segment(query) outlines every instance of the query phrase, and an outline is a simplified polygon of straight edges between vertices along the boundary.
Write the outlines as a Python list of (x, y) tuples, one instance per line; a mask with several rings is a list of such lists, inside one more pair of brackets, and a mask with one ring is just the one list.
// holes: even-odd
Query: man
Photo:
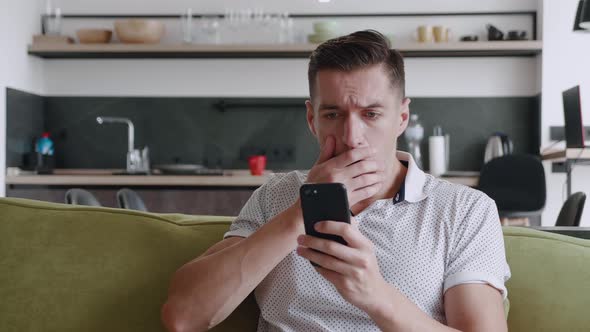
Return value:
[[(198, 331), (210, 328), (222, 321), (254, 290), (261, 312), (258, 331), (444, 331), (456, 329), (467, 331), (502, 331), (507, 330), (502, 303), (507, 294), (504, 285), (510, 273), (506, 262), (501, 228), (495, 203), (481, 192), (434, 178), (419, 170), (409, 154), (396, 151), (396, 140), (407, 127), (410, 100), (405, 97), (405, 78), (403, 60), (399, 53), (390, 49), (387, 40), (376, 31), (361, 31), (323, 43), (311, 55), (309, 67), (310, 100), (306, 102), (308, 125), (321, 146), (320, 157), (308, 173), (294, 172), (275, 176), (254, 193), (232, 225), (224, 240), (178, 270), (172, 281), (168, 300), (161, 311), (164, 323), (171, 331)], [(332, 221), (321, 222), (317, 227), (320, 232), (342, 236), (349, 246), (305, 235), (298, 193), (300, 185), (305, 183), (340, 182), (346, 186), (353, 217), (351, 225)]]

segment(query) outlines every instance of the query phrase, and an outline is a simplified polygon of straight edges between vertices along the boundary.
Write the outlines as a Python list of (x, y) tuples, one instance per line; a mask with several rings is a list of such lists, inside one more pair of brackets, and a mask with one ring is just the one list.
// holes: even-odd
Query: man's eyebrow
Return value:
[[(321, 110), (340, 110), (340, 108), (338, 105), (332, 104), (320, 104), (318, 109)], [(366, 109), (375, 108), (384, 108), (384, 106), (380, 103), (378, 101), (367, 106), (361, 106), (360, 108)]]
[(321, 110), (336, 110), (340, 109), (339, 106), (332, 104), (320, 104), (318, 109)]
[(373, 103), (368, 106), (362, 108), (381, 108), (385, 107), (381, 104), (377, 102), (378, 103)]

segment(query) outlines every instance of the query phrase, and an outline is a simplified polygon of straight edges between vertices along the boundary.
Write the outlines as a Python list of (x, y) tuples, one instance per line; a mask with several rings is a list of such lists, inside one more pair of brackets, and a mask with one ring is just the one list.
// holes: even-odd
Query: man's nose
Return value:
[(342, 140), (345, 145), (350, 148), (355, 148), (363, 146), (367, 144), (365, 137), (365, 126), (362, 120), (357, 117), (356, 115), (352, 114), (346, 118), (344, 125), (343, 135)]

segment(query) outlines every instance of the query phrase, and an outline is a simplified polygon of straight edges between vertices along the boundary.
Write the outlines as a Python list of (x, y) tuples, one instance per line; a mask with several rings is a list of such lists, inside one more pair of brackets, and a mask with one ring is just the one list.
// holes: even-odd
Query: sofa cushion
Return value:
[(506, 284), (510, 301), (510, 313), (508, 319), (509, 331), (588, 331), (590, 327), (590, 316), (588, 312), (590, 305), (590, 241), (567, 236), (518, 227), (504, 227), (504, 234), (507, 259), (511, 269), (512, 277)]
[[(232, 219), (227, 217), (191, 216), (176, 214), (156, 214), (125, 210), (64, 205), (19, 199), (0, 199), (0, 317), (0, 331), (164, 331), (160, 319), (160, 308), (166, 298), (170, 278), (177, 268), (199, 255), (222, 238)], [(259, 313), (251, 296), (247, 304), (240, 306), (232, 316), (216, 329), (220, 331), (255, 330)]]

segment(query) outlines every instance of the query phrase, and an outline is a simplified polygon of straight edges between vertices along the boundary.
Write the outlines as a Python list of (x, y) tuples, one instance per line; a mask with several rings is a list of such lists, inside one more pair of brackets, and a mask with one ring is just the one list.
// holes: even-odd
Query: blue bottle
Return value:
[(41, 138), (38, 139), (36, 145), (35, 150), (42, 155), (47, 155), (52, 156), (54, 153), (54, 146), (53, 142), (50, 138), (50, 133), (48, 132), (44, 132)]

